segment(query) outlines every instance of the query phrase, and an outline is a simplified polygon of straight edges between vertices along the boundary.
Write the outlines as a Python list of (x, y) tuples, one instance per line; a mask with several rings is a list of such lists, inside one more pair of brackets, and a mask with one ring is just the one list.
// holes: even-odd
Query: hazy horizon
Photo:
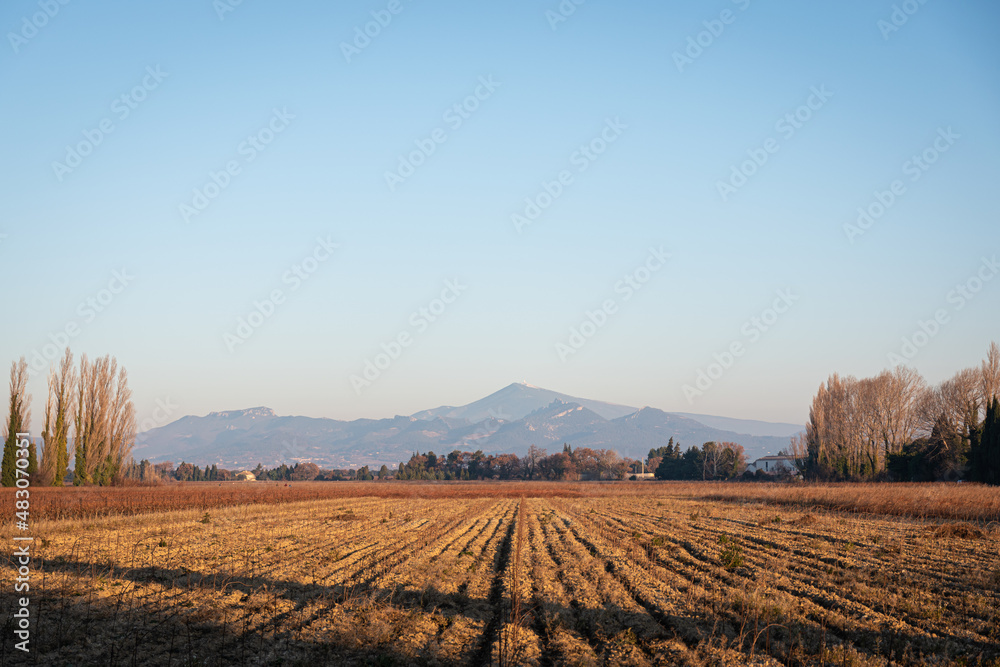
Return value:
[[(514, 382), (504, 386), (487, 395), (474, 397), (459, 402), (445, 403), (425, 406), (424, 408), (406, 413), (397, 413), (374, 416), (363, 416), (355, 419), (383, 419), (398, 416), (410, 416), (429, 410), (447, 407), (461, 407), (482, 399), (499, 392), (515, 384), (520, 384), (533, 388), (551, 391), (575, 398), (590, 400), (639, 410), (650, 408), (681, 414), (709, 417), (728, 417), (728, 415), (715, 415), (679, 410), (674, 411), (666, 410), (657, 406), (645, 404), (639, 405), (633, 405), (604, 400), (599, 397), (578, 396), (546, 387), (541, 387), (524, 382)], [(342, 419), (331, 415), (308, 415), (296, 413), (282, 414), (268, 405), (260, 404), (215, 409), (204, 413), (184, 413), (188, 415), (202, 417), (215, 413), (220, 413), (244, 411), (262, 408), (270, 409), (278, 416)], [(765, 420), (754, 420), (778, 424), (791, 424), (795, 426), (795, 422), (776, 422)], [(751, 419), (749, 418), (732, 418), (736, 419)]]
[[(992, 3), (843, 2), (808, 6), (740, 0), (677, 4), (523, 1), (494, 5), (374, 0), (351, 6), (190, 0), (167, 5), (18, 1), (1, 7), (0, 73), (10, 93), (2, 104), (1, 177), (11, 190), (0, 226), (0, 275), (8, 287), (0, 360), (34, 362), (31, 432), (42, 431), (47, 371), (67, 342), (77, 357), (111, 354), (128, 370), (140, 425), (169, 400), (178, 416), (267, 405), (278, 413), (339, 419), (376, 418), (471, 402), (519, 380), (573, 396), (667, 411), (804, 424), (811, 398), (829, 374), (868, 376), (903, 360), (933, 384), (981, 361), (998, 332), (996, 181), (1000, 171), (1000, 48), (994, 36), (1000, 8)], [(698, 387), (715, 362), (721, 373)]]

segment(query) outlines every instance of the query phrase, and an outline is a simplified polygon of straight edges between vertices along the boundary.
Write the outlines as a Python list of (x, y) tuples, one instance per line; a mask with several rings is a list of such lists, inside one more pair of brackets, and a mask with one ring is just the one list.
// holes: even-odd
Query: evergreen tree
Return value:
[(17, 476), (16, 469), (16, 453), (18, 441), (17, 434), (21, 432), (27, 432), (30, 421), (30, 396), (26, 391), (28, 376), (27, 360), (22, 356), (18, 362), (13, 362), (11, 366), (10, 382), (9, 418), (7, 426), (7, 437), (5, 441), (2, 462), (0, 466), (0, 481), (4, 487), (15, 486)]
[(988, 408), (982, 431), (982, 438), (979, 448), (977, 479), (991, 485), (1000, 485), (1000, 398), (994, 396)]
[(87, 482), (86, 470), (87, 444), (85, 439), (77, 443), (74, 464), (74, 475), (73, 482), (74, 486), (81, 486)]
[(681, 447), (678, 442), (676, 445), (668, 444), (672, 449), (670, 455), (664, 455), (654, 474), (657, 479), (670, 480), (694, 480), (703, 478), (702, 464), (703, 460), (703, 452), (699, 447), (695, 446), (689, 448), (686, 453), (681, 454)]
[(29, 441), (28, 452), (28, 466), (26, 470), (27, 473), (32, 476), (36, 475), (38, 471), (38, 463), (36, 445), (33, 441)]
[(17, 441), (16, 432), (14, 429), (15, 419), (12, 417), (9, 424), (9, 433), (5, 441), (3, 454), (2, 465), (0, 477), (3, 486), (8, 487), (14, 486), (16, 482), (16, 471), (15, 473)]

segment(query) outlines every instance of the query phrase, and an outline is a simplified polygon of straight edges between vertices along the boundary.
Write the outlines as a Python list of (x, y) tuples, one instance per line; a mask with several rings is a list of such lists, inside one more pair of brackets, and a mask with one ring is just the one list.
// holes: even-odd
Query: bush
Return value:
[(720, 553), (720, 559), (724, 567), (728, 570), (734, 570), (743, 566), (745, 563), (742, 546), (736, 541), (725, 535), (721, 535), (718, 541), (724, 546)]

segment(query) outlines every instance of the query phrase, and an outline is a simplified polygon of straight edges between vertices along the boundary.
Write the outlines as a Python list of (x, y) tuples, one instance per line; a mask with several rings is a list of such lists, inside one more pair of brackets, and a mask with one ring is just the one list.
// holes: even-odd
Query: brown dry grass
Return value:
[[(91, 518), (196, 508), (201, 510), (247, 504), (273, 504), (314, 500), (363, 497), (390, 499), (554, 498), (659, 496), (682, 497), (731, 502), (753, 502), (810, 509), (817, 508), (863, 514), (960, 520), (986, 525), (1000, 521), (1000, 488), (974, 484), (931, 484), (909, 483), (881, 484), (849, 484), (666, 482), (405, 482), (386, 482), (334, 482), (180, 483), (151, 487), (102, 488), (98, 487), (32, 488), (32, 515), (37, 519)], [(12, 503), (14, 489), (0, 489), (0, 503)], [(2, 516), (0, 523), (12, 521), (11, 516)]]
[(957, 524), (947, 524), (931, 528), (932, 535), (936, 538), (982, 539), (986, 537), (986, 533), (978, 528), (967, 523), (961, 523)]
[(911, 517), (955, 519), (988, 523), (1000, 521), (1000, 487), (991, 487), (979, 484), (954, 483), (788, 484), (720, 484), (708, 489), (704, 485), (690, 484), (686, 490), (692, 497), (730, 501), (752, 501), (807, 508), (816, 507), (854, 513)]
[[(435, 483), (413, 482), (191, 482), (149, 486), (115, 487), (35, 487), (31, 488), (32, 516), (36, 519), (60, 519), (120, 516), (194, 508), (203, 510), (249, 504), (276, 504), (312, 500), (367, 497), (390, 499), (426, 498), (457, 499), (480, 498), (564, 497), (588, 495), (588, 485), (579, 483), (485, 482), (447, 482)], [(12, 504), (15, 489), (0, 488), (0, 503)], [(10, 522), (12, 518), (4, 515), (0, 522)]]

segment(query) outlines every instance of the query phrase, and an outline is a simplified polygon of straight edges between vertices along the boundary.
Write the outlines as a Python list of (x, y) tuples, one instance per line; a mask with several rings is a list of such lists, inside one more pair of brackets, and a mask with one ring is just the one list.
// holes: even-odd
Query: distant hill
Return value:
[(621, 456), (642, 457), (651, 448), (664, 445), (671, 436), (685, 448), (712, 440), (741, 443), (751, 460), (787, 446), (790, 435), (802, 429), (793, 425), (665, 412), (647, 407), (641, 409), (575, 397), (517, 382), (466, 406), (445, 406), (404, 416), (382, 419), (341, 420), (295, 416), (279, 416), (265, 407), (211, 413), (203, 417), (189, 416), (139, 435), (134, 452), (136, 459), (194, 463), (201, 466), (215, 464), (229, 469), (312, 461), (325, 468), (391, 465), (407, 460), (414, 451), (444, 453), (454, 450), (524, 454), (531, 444), (552, 450), (565, 442), (573, 446), (615, 449)]
[(514, 383), (486, 397), (464, 406), (458, 407), (445, 406), (416, 413), (412, 416), (423, 419), (439, 416), (477, 422), (490, 417), (512, 420), (520, 419), (550, 404), (555, 400), (578, 404), (606, 419), (612, 419), (634, 413), (638, 408), (575, 397), (523, 383)]
[(778, 423), (697, 414), (676, 412), (671, 414), (693, 419), (707, 426), (723, 430), (760, 436), (775, 436), (789, 438), (804, 430), (804, 424)]

